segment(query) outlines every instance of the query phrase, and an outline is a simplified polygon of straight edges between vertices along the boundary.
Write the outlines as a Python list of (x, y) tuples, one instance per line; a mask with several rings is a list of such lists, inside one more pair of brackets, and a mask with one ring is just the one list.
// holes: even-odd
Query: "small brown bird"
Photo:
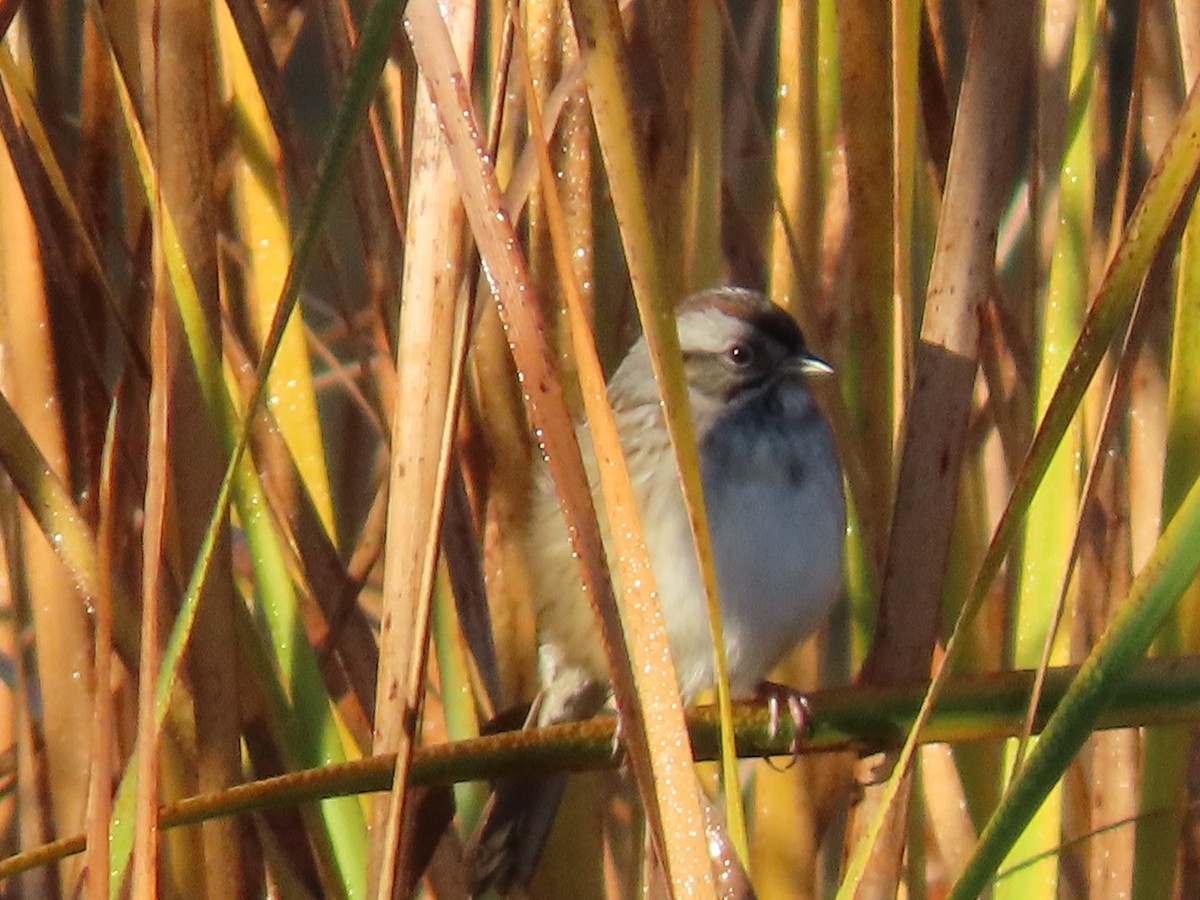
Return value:
[[(732, 287), (699, 292), (680, 305), (676, 316), (713, 549), (731, 691), (735, 697), (752, 696), (771, 668), (816, 628), (840, 592), (845, 515), (841, 473), (830, 429), (805, 384), (806, 377), (831, 373), (829, 366), (811, 354), (793, 317), (755, 292)], [(609, 382), (609, 394), (634, 488), (682, 695), (686, 703), (715, 683), (715, 664), (700, 573), (646, 342), (636, 341)], [(554, 488), (544, 467), (538, 466), (525, 549), (538, 632), (541, 693), (535, 710), (538, 725), (588, 718), (600, 710), (609, 692), (606, 662), (591, 608), (583, 591)], [(562, 779), (516, 779), (500, 783), (491, 811), (468, 852), (473, 892), (492, 887), (501, 891), (531, 878), (563, 790)], [(596, 467), (585, 423), (578, 432), (593, 495), (601, 509)]]

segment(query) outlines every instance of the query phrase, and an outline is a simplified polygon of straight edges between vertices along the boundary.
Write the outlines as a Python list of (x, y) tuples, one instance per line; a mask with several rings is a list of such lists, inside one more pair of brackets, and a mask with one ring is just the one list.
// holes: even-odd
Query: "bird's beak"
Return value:
[(816, 356), (811, 354), (807, 354), (796, 361), (795, 367), (795, 371), (806, 376), (824, 376), (833, 374), (834, 370), (832, 366), (823, 360)]

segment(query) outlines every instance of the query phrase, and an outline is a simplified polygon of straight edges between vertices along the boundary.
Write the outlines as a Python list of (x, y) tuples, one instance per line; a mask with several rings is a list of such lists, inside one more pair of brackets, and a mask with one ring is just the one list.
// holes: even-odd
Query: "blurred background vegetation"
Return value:
[[(293, 806), (266, 789), (243, 814), (167, 829), (175, 802), (249, 781), (399, 750), (402, 786), (408, 750), (473, 738), (490, 716), (532, 698), (535, 645), (518, 542), (535, 426), (568, 432), (589, 391), (568, 320), (582, 309), (608, 372), (652, 311), (719, 282), (759, 288), (792, 311), (839, 376), (819, 389), (845, 465), (851, 510), (844, 604), (776, 678), (806, 688), (854, 683), (848, 702), (870, 712), (882, 685), (927, 681), (954, 633), (953, 677), (1092, 662), (1102, 694), (1146, 651), (1179, 658), (1200, 650), (1194, 575), (1200, 556), (1192, 490), (1200, 464), (1200, 270), (1190, 204), (1200, 145), (1200, 114), (1188, 98), (1200, 64), (1200, 2), (1193, 0), (626, 2), (620, 12), (599, 0), (443, 1), (384, 1), (2, 0), (0, 17), (0, 579), (0, 832), (7, 869), (4, 896), (366, 897), (399, 855), (398, 892), (433, 858), (419, 890), (464, 897), (461, 849), (488, 795), (481, 781), (457, 786), (453, 823), (440, 794), (398, 791), (391, 800), (432, 800), (405, 827), (385, 826), (388, 794), (347, 794)], [(1146, 699), (1126, 720), (1155, 727), (1101, 730), (1086, 697), (1047, 743), (995, 739), (926, 745), (884, 782), (898, 756), (805, 755), (790, 769), (742, 763), (750, 853), (742, 861), (761, 897), (943, 895), (967, 871), (999, 897), (1197, 896), (1200, 884), (1195, 802), (1200, 760), (1191, 726)], [(645, 835), (670, 848), (677, 837), (614, 776), (587, 775), (572, 790), (533, 895), (626, 897), (665, 890)], [(1046, 789), (1009, 793), (1023, 757)], [(562, 378), (559, 396), (526, 362), (549, 357)]]

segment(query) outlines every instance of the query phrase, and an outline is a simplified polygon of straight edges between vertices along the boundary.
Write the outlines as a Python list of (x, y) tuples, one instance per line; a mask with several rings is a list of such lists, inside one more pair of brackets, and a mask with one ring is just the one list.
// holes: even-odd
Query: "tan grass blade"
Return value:
[(844, 393), (855, 400), (853, 428), (872, 477), (865, 485), (866, 495), (855, 497), (871, 562), (878, 567), (883, 559), (896, 470), (893, 451), (895, 427), (895, 290), (893, 208), (895, 202), (894, 139), (891, 58), (891, 15), (886, 5), (869, 0), (836, 3), (838, 54), (842, 95), (842, 120), (848, 181), (847, 262), (847, 296), (852, 306), (850, 313), (855, 340), (840, 371)]
[(88, 900), (106, 900), (110, 896), (108, 880), (103, 874), (109, 869), (108, 828), (112, 806), (115, 735), (115, 692), (113, 688), (113, 580), (118, 510), (115, 470), (117, 439), (118, 403), (114, 400), (109, 416), (100, 466), (100, 503), (98, 533), (99, 592), (93, 602), (95, 623), (94, 656), (96, 687), (90, 734), (92, 763), (89, 781), (86, 833), (87, 845), (84, 869), (91, 874), (86, 880), (84, 895)]
[[(779, 185), (780, 205), (773, 217), (771, 246), (770, 285), (772, 299), (800, 318), (805, 304), (817, 295), (819, 285), (820, 217), (823, 194), (817, 126), (818, 101), (816, 92), (818, 4), (801, 0), (787, 0), (780, 4), (777, 87), (774, 137), (775, 181)], [(792, 254), (789, 230), (795, 237), (796, 253)]]
[(608, 526), (623, 591), (621, 613), (632, 661), (635, 685), (648, 710), (678, 702), (678, 691), (656, 668), (656, 664), (669, 655), (666, 630), (657, 601), (657, 589), (632, 484), (612, 409), (608, 402), (605, 381), (582, 297), (574, 276), (572, 239), (561, 204), (553, 188), (554, 174), (541, 125), (541, 114), (527, 64), (522, 67), (530, 110), (531, 136), (538, 153), (553, 253), (568, 317), (568, 324), (590, 436), (593, 443)]
[(892, 35), (893, 57), (891, 67), (893, 122), (893, 303), (894, 313), (893, 336), (894, 351), (892, 380), (894, 400), (893, 427), (895, 434), (900, 430), (905, 399), (910, 391), (913, 365), (911, 343), (908, 337), (914, 329), (914, 314), (918, 307), (913, 294), (918, 222), (917, 193), (926, 182), (918, 165), (919, 145), (919, 86), (922, 12), (920, 0), (898, 0), (892, 7)]
[[(21, 779), (34, 810), (45, 800), (46, 824), (59, 834), (78, 830), (84, 825), (89, 769), (89, 742), (79, 739), (79, 717), (93, 708), (92, 641), (85, 602), (97, 595), (95, 542), (64, 486), (69, 483), (69, 458), (56, 382), (57, 367), (51, 343), (50, 310), (36, 224), (14, 167), (17, 150), (6, 144), (0, 151), (0, 222), (4, 222), (4, 238), (0, 245), (0, 282), (4, 287), (3, 309), (0, 313), (0, 346), (4, 347), (3, 398), (0, 402), (0, 429), (5, 445), (5, 466), (21, 489), (27, 508), (15, 510), (20, 519), (7, 530), (10, 564), (20, 568), (10, 574), (19, 579), (36, 641), (36, 680), (41, 699), (40, 729), (44, 743), (27, 762), (45, 766), (46, 780), (55, 790), (35, 801), (36, 780)], [(75, 862), (56, 871), (62, 890), (72, 891), (81, 867)]]
[[(460, 371), (465, 350), (467, 311), (458, 291), (462, 282), (463, 210), (457, 194), (451, 155), (442, 139), (436, 98), (423, 81), (417, 90), (403, 290), (397, 358), (398, 387), (392, 425), (388, 528), (384, 556), (384, 599), (373, 753), (397, 753), (392, 793), (375, 801), (367, 889), (383, 900), (393, 897), (416, 721), (424, 690), (431, 597)], [(475, 22), (472, 3), (443, 5), (448, 19), (442, 25), (450, 64), (457, 71), (461, 60), (471, 61)]]
[[(99, 286), (107, 310), (113, 317), (129, 358), (139, 375), (146, 375), (146, 360), (126, 318), (122, 303), (118, 301), (108, 270), (101, 260), (91, 234), (84, 223), (82, 215), (55, 156), (49, 138), (45, 132), (32, 97), (19, 68), (6, 45), (0, 45), (0, 74), (11, 92), (13, 101), (20, 112), (21, 119), (51, 188), (67, 218), (77, 245), (80, 249), (89, 274)], [(7, 95), (2, 102), (7, 105)]]
[[(160, 723), (155, 710), (155, 684), (159, 667), (160, 647), (160, 586), (163, 582), (163, 549), (167, 502), (170, 386), (174, 361), (169, 341), (165, 307), (169, 301), (160, 290), (151, 311), (151, 374), (147, 442), (147, 478), (144, 504), (145, 518), (142, 549), (141, 643), (138, 677), (138, 719), (136, 776), (131, 873), (132, 894), (137, 897), (156, 896), (159, 867), (158, 825), (159, 795), (159, 745)], [(112, 871), (115, 867), (110, 863), (105, 869)], [(165, 277), (159, 270), (155, 279)]]
[[(418, 0), (410, 5), (406, 21), (418, 61), (442, 117), (466, 210), (512, 349), (534, 429), (540, 429), (550, 470), (558, 486), (572, 541), (580, 557), (584, 584), (599, 613), (605, 647), (610, 656), (617, 699), (633, 769), (652, 822), (664, 816), (668, 838), (660, 844), (668, 861), (668, 873), (681, 886), (711, 883), (703, 844), (697, 800), (687, 758), (681, 746), (647, 746), (647, 721), (633, 684), (616, 603), (603, 561), (603, 548), (579, 454), (557, 379), (546, 363), (548, 352), (541, 337), (536, 310), (510, 221), (503, 213), (493, 168), (482, 149), (461, 75), (456, 70), (444, 25), (434, 3)], [(684, 863), (676, 856), (681, 845), (688, 847)], [(670, 764), (664, 765), (663, 754), (669, 754)]]
[[(650, 193), (637, 148), (627, 89), (629, 74), (623, 58), (623, 30), (616, 5), (606, 0), (572, 0), (571, 7), (587, 72), (589, 92), (606, 172), (613, 191), (614, 210), (622, 233), (622, 245), (655, 378), (663, 403), (664, 416), (680, 474), (680, 481), (705, 592), (710, 634), (713, 639), (718, 707), (722, 710), (728, 747), (722, 758), (722, 774), (727, 787), (727, 817), (731, 840), (744, 863), (748, 858), (748, 843), (740, 794), (733, 790), (737, 776), (732, 737), (730, 698), (714, 568), (695, 441), (687, 408), (686, 390), (672, 308), (680, 286), (677, 270), (669, 270), (657, 247), (648, 207)], [(699, 835), (699, 809), (681, 807), (680, 834)], [(683, 875), (667, 859), (667, 871), (671, 881)], [(689, 850), (683, 857), (690, 868), (699, 864)], [(663, 743), (669, 746), (668, 727), (663, 727)], [(709, 882), (706, 871), (700, 884)]]
[[(787, 0), (779, 5), (776, 93), (773, 136), (774, 180), (779, 192), (771, 223), (769, 277), (771, 300), (786, 307), (803, 325), (807, 338), (824, 339), (824, 331), (812, 325), (821, 295), (820, 262), (824, 180), (818, 131), (819, 98), (817, 93), (819, 4), (805, 0)], [(756, 765), (751, 856), (755, 885), (762, 896), (781, 896), (789, 892), (808, 897), (818, 891), (820, 818), (825, 786), (850, 773), (842, 761), (801, 759), (783, 771), (765, 764)], [(817, 641), (811, 641), (785, 661), (780, 676), (781, 682), (806, 688), (816, 682), (819, 666)]]
[[(940, 620), (940, 592), (956, 505), (960, 463), (977, 364), (979, 308), (986, 302), (994, 263), (996, 229), (1004, 197), (1002, 172), (1011, 170), (1016, 116), (1023, 92), (1026, 67), (1014, 65), (1008, 47), (1027, 45), (1031, 30), (1030, 9), (1019, 3), (977, 8), (959, 107), (921, 334), (915, 360), (915, 387), (908, 406), (894, 522), (874, 646), (866, 671), (875, 683), (892, 683), (925, 674), (929, 665)], [(868, 799), (855, 815), (871, 825), (862, 829), (840, 893), (845, 896), (889, 890), (868, 878), (868, 847), (876, 841), (888, 807), (902, 790), (896, 774), (889, 783), (868, 790)], [(882, 879), (899, 864), (897, 858), (876, 873)], [(900, 843), (893, 830), (888, 846), (898, 850)]]
[[(168, 323), (168, 340), (193, 349), (203, 339), (213, 356), (174, 369), (169, 386), (171, 423), (167, 445), (171, 461), (187, 459), (187, 465), (172, 464), (173, 503), (166, 525), (184, 560), (195, 560), (203, 551), (214, 497), (219, 493), (231, 444), (229, 408), (220, 355), (220, 283), (217, 250), (219, 207), (215, 178), (217, 135), (217, 51), (211, 5), (205, 0), (186, 0), (163, 7), (156, 29), (152, 29), (154, 52), (143, 97), (153, 110), (150, 145), (158, 176), (158, 190), (149, 197), (155, 224), (154, 254), (164, 254), (163, 268), (154, 288), (171, 297), (179, 282), (164, 264), (170, 237), (157, 226), (169, 210), (177, 230), (178, 246), (199, 300), (190, 334)], [(221, 790), (242, 779), (241, 722), (228, 711), (238, 706), (238, 669), (227, 661), (228, 648), (235, 646), (234, 605), (241, 602), (233, 588), (229, 523), (226, 515), (215, 540), (185, 659), (191, 683), (196, 727), (196, 773), (199, 790)], [(206, 871), (205, 894), (214, 900), (247, 890), (258, 848), (240, 822), (202, 825), (200, 838)], [(187, 306), (176, 296), (171, 303), (187, 317)]]
[(727, 9), (717, 10), (726, 0), (703, 2), (692, 8), (689, 35), (691, 46), (686, 88), (690, 96), (684, 105), (691, 108), (690, 131), (686, 141), (688, 182), (684, 187), (682, 242), (685, 292), (689, 293), (719, 284), (722, 277), (722, 189), (725, 177), (722, 155), (724, 121), (723, 90), (724, 56), (722, 50), (722, 21), (728, 13)]
[(954, 883), (969, 857), (976, 838), (975, 829), (970, 817), (952, 746), (944, 743), (930, 743), (923, 746), (921, 752), (923, 802), (927, 813), (927, 824), (947, 883)]

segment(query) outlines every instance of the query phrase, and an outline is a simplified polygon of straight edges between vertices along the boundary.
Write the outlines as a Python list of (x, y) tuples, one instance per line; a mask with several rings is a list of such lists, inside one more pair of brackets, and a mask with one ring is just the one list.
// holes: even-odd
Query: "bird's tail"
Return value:
[(490, 888), (505, 895), (515, 884), (526, 885), (532, 878), (546, 843), (566, 786), (566, 775), (553, 775), (549, 777), (504, 779), (498, 782), (481, 824), (466, 849), (466, 860), (471, 895), (478, 897)]

